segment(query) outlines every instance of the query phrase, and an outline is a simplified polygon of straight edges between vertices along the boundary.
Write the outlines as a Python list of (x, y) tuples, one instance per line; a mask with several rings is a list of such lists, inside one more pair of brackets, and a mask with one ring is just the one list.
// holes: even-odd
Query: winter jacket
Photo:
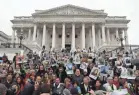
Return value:
[(52, 95), (62, 95), (62, 93), (63, 95), (64, 85), (60, 83), (57, 87), (55, 83), (54, 83), (52, 87)]
[(34, 90), (34, 88), (33, 84), (29, 83), (26, 85), (25, 86), (22, 92), (21, 91), (21, 95), (32, 95)]

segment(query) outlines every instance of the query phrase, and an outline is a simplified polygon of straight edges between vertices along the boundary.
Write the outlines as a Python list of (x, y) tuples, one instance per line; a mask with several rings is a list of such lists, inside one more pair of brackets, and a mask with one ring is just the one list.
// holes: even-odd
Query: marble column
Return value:
[(92, 48), (94, 49), (96, 44), (95, 39), (95, 26), (96, 25), (92, 24), (92, 33), (93, 43), (93, 47)]
[(85, 49), (85, 24), (83, 22), (82, 27), (82, 41), (81, 39), (82, 43), (81, 42), (82, 45), (82, 49)]
[(37, 25), (35, 23), (34, 28), (33, 37), (33, 41), (36, 41), (36, 37), (37, 29)]
[(63, 23), (62, 26), (62, 49), (65, 49), (65, 23)]
[(40, 30), (41, 29), (37, 28), (37, 41), (38, 45), (42, 46), (40, 44)]
[(107, 28), (107, 40), (108, 42), (106, 43), (110, 45), (110, 30), (111, 29)]
[(89, 47), (92, 47), (92, 29), (89, 29), (89, 39), (90, 43), (89, 41)]
[(124, 37), (126, 38), (125, 41), (125, 45), (128, 45), (129, 44), (128, 39), (127, 29), (123, 29)]
[(16, 35), (16, 43), (19, 43), (19, 40), (17, 32)]
[[(119, 33), (117, 32), (119, 32), (117, 27), (116, 29), (116, 40), (119, 39)], [(119, 44), (119, 41), (117, 41), (117, 44)]]
[(106, 38), (105, 35), (106, 37), (105, 32), (105, 25), (102, 25), (102, 45), (106, 45)]
[(102, 30), (98, 29), (98, 34), (99, 44), (99, 48), (101, 45), (101, 31)]
[(72, 49), (75, 49), (75, 24), (73, 22), (72, 27)]
[(116, 38), (119, 38), (119, 32), (117, 27), (116, 30)]
[(12, 34), (12, 38), (11, 43), (15, 43), (15, 34), (16, 30), (14, 29), (13, 28)]
[(28, 37), (28, 41), (32, 40), (31, 39), (31, 28), (29, 28)]
[(42, 46), (45, 46), (46, 42), (46, 24), (44, 24), (43, 27), (43, 33), (42, 42)]
[(56, 48), (55, 47), (55, 46), (56, 42), (55, 44), (56, 38), (56, 26), (54, 22), (53, 26), (52, 39), (52, 49)]

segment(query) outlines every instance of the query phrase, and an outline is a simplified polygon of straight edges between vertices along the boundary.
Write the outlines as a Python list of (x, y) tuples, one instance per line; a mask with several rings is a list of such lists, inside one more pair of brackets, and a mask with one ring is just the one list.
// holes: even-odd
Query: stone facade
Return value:
[(0, 43), (5, 43), (10, 42), (11, 38), (11, 37), (4, 33), (5, 32), (0, 31)]
[[(78, 48), (78, 47), (82, 49), (91, 47), (93, 50), (96, 49), (102, 48), (104, 46), (110, 46), (108, 47), (114, 46), (118, 46), (121, 44), (117, 40), (120, 36), (125, 37), (126, 37), (125, 44), (128, 44), (128, 39), (127, 28), (128, 30), (127, 24), (131, 21), (126, 19), (126, 16), (107, 16), (109, 15), (103, 11), (105, 10), (94, 10), (81, 7), (72, 5), (66, 5), (62, 6), (46, 10), (37, 10), (31, 15), (33, 16), (24, 16), (16, 17), (15, 16), (13, 20), (10, 21), (13, 23), (12, 29), (13, 27), (12, 43), (19, 43), (18, 35), (20, 35), (22, 31), (24, 38), (23, 43), (32, 49), (36, 51), (40, 49), (41, 49), (41, 47), (45, 45), (48, 51), (50, 48), (59, 50), (65, 48), (73, 49)], [(15, 42), (14, 37), (16, 37), (16, 41)]]

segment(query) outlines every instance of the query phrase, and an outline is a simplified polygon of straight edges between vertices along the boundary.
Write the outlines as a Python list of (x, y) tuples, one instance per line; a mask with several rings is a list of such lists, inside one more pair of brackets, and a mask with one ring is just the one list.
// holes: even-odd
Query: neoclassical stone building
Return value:
[[(31, 16), (15, 16), (13, 20), (10, 21), (13, 23), (12, 30), (13, 28), (12, 39), (12, 43), (19, 43), (19, 39), (18, 37), (22, 32), (24, 36), (24, 38), (23, 43), (35, 51), (37, 51), (41, 49), (41, 47), (45, 45), (47, 49), (51, 49), (49, 48), (60, 50), (61, 48), (74, 49), (79, 47), (81, 49), (87, 48), (87, 50), (90, 46), (92, 49), (97, 49), (101, 48), (105, 46), (105, 47), (120, 46), (120, 42), (116, 40), (121, 36), (126, 37), (124, 44), (128, 44), (128, 39), (127, 28), (128, 30), (127, 24), (131, 21), (126, 19), (126, 16), (107, 16), (109, 15), (103, 11), (105, 10), (94, 10), (72, 5), (65, 5), (63, 6), (62, 6), (46, 10), (35, 10), (35, 14), (34, 12)], [(16, 37), (16, 40), (13, 39)]]

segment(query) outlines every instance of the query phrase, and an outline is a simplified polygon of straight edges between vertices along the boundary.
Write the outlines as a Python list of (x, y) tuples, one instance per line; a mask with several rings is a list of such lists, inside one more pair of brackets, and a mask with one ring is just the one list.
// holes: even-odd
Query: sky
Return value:
[(139, 0), (0, 0), (0, 31), (2, 31), (9, 35), (13, 34), (12, 33), (12, 23), (9, 21), (11, 20), (15, 17), (13, 16), (31, 16), (32, 12), (33, 14), (36, 9), (44, 10), (68, 4), (70, 4), (78, 6), (85, 7), (91, 9), (97, 10), (102, 9), (104, 9), (106, 13), (108, 13), (109, 16), (127, 16), (127, 20), (128, 19), (132, 21), (128, 24), (128, 29), (129, 43), (132, 44), (139, 44), (139, 31), (138, 33), (139, 25)]

